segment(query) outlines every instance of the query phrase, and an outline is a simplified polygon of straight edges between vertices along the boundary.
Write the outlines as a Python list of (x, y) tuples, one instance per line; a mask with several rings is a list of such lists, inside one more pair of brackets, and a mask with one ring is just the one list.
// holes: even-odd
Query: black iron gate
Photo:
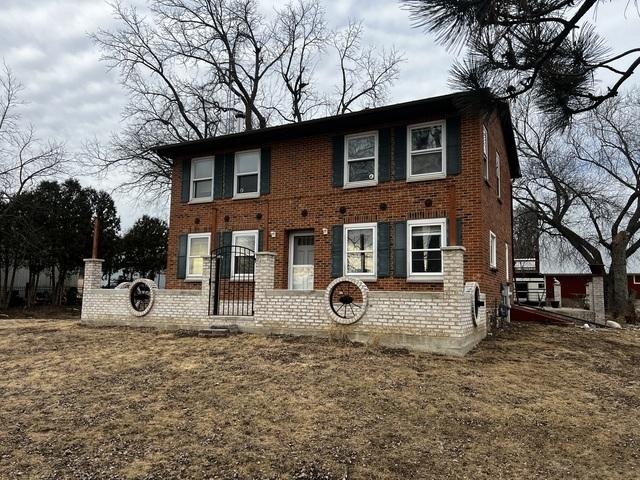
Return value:
[(255, 268), (255, 252), (249, 248), (237, 245), (229, 245), (217, 248), (212, 253), (212, 266), (210, 276), (209, 315), (246, 316), (251, 316), (254, 312), (254, 300), (255, 282), (254, 278)]

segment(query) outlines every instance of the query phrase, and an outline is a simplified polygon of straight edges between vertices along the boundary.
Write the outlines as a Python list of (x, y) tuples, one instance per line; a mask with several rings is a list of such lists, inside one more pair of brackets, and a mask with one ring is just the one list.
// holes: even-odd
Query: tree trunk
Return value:
[(621, 231), (615, 235), (612, 239), (610, 275), (610, 295), (609, 308), (610, 312), (614, 318), (625, 317), (628, 311), (629, 304), (627, 271), (627, 262), (626, 251), (628, 240), (628, 235), (626, 231)]
[(17, 261), (14, 261), (12, 267), (12, 271), (10, 281), (9, 279), (8, 293), (6, 301), (6, 306), (8, 307), (10, 303), (14, 286), (16, 273), (17, 269)]

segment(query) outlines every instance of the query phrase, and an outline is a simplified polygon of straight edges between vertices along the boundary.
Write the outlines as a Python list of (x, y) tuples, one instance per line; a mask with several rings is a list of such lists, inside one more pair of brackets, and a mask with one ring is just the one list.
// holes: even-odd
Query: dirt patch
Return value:
[(0, 321), (0, 478), (66, 478), (153, 479), (192, 478), (310, 479), (501, 478), (636, 478), (640, 467), (640, 417), (637, 413), (640, 395), (640, 330), (590, 332), (574, 328), (515, 325), (498, 336), (488, 339), (465, 359), (336, 344), (325, 340), (244, 335), (207, 339), (146, 330), (84, 328), (71, 321), (32, 322)]
[(0, 322), (7, 319), (76, 319), (80, 317), (81, 313), (81, 306), (75, 306), (71, 307), (67, 306), (62, 306), (42, 305), (29, 308), (19, 307), (0, 310)]

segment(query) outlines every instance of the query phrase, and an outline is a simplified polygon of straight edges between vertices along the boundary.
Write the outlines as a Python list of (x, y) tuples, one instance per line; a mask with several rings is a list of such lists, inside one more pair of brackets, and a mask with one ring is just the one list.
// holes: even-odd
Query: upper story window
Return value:
[(409, 252), (408, 259), (408, 267), (409, 277), (418, 278), (425, 278), (441, 276), (443, 273), (442, 253), (441, 248), (445, 245), (446, 219), (432, 219), (430, 220), (417, 220), (407, 222), (408, 232), (408, 248)]
[(417, 125), (409, 126), (408, 131), (408, 155), (407, 162), (408, 180), (423, 180), (433, 178), (441, 178), (446, 176), (445, 145), (445, 126), (444, 122), (431, 122)]
[(190, 201), (211, 201), (213, 198), (213, 182), (214, 162), (214, 158), (197, 158), (192, 160), (191, 165), (191, 180)]
[(374, 279), (376, 276), (376, 248), (377, 226), (374, 222), (370, 224), (350, 224), (344, 226), (344, 236), (345, 242), (344, 255), (345, 275), (353, 275), (363, 279)]
[(235, 154), (234, 179), (234, 198), (250, 198), (259, 196), (260, 154), (260, 150), (250, 150), (252, 151), (239, 152)]
[[(237, 279), (246, 279), (254, 274), (255, 258), (255, 253), (258, 249), (258, 230), (251, 230), (247, 231), (234, 231), (232, 234), (232, 246), (231, 277)], [(250, 249), (252, 253), (245, 249)], [(243, 248), (235, 248), (237, 247), (245, 247)]]
[(489, 146), (488, 133), (487, 129), (484, 124), (482, 128), (483, 152), (483, 176), (484, 180), (489, 181)]
[(490, 253), (489, 258), (490, 268), (495, 269), (497, 268), (497, 239), (495, 234), (491, 230), (489, 233), (489, 243)]
[(378, 139), (377, 132), (370, 132), (368, 133), (350, 135), (345, 137), (345, 187), (366, 186), (377, 184), (378, 156)]
[(498, 152), (496, 152), (495, 160), (496, 176), (496, 182), (497, 196), (499, 200), (501, 197), (501, 167), (500, 156)]
[(203, 270), (203, 257), (210, 255), (210, 233), (204, 233), (200, 234), (188, 234), (187, 251), (186, 278), (189, 279), (201, 279)]

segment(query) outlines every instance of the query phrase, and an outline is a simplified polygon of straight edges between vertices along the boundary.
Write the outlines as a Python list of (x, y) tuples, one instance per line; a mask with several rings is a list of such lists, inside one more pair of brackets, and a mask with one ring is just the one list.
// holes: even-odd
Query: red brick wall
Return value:
[[(224, 199), (209, 203), (189, 205), (180, 201), (181, 175), (180, 160), (173, 171), (167, 282), (168, 288), (199, 288), (199, 284), (187, 283), (176, 279), (178, 235), (186, 233), (211, 232), (217, 223), (217, 231), (264, 229), (264, 249), (276, 253), (276, 288), (287, 288), (289, 231), (313, 230), (315, 237), (315, 289), (324, 289), (331, 280), (331, 227), (335, 224), (407, 220), (411, 219), (449, 217), (451, 224), (455, 225), (455, 217), (463, 217), (462, 242), (466, 248), (465, 265), (465, 279), (478, 281), (491, 299), (498, 298), (500, 282), (504, 280), (504, 241), (511, 243), (511, 218), (510, 173), (500, 124), (494, 114), (487, 120), (490, 136), (490, 161), (493, 166), (495, 149), (500, 150), (503, 166), (503, 201), (498, 203), (495, 193), (495, 171), (491, 172), (490, 185), (486, 185), (482, 177), (482, 116), (466, 113), (461, 120), (461, 142), (462, 166), (460, 174), (443, 179), (420, 182), (390, 181), (371, 187), (345, 189), (332, 186), (332, 151), (330, 135), (301, 138), (272, 143), (271, 180), (271, 193), (256, 199), (235, 200)], [(370, 289), (403, 290), (441, 290), (443, 284), (409, 283), (404, 279), (391, 276), (367, 283)], [(498, 235), (498, 271), (492, 272), (489, 268), (489, 227)], [(408, 118), (404, 125), (445, 118), (441, 115), (425, 115), (419, 118)], [(394, 247), (394, 232), (391, 224), (391, 253)], [(425, 206), (426, 198), (432, 201), (430, 208)], [(340, 207), (347, 207), (345, 215), (339, 212)], [(247, 144), (246, 149), (264, 146)], [(386, 210), (379, 209), (382, 202), (387, 204)], [(393, 273), (393, 253), (389, 265)], [(455, 244), (455, 238), (449, 237), (449, 244)], [(277, 232), (274, 239), (268, 233), (272, 231)], [(307, 209), (308, 215), (303, 217), (301, 211)], [(322, 228), (328, 229), (328, 235), (323, 235)], [(258, 213), (262, 214), (261, 220), (255, 219)], [(378, 125), (379, 128), (395, 125)]]

